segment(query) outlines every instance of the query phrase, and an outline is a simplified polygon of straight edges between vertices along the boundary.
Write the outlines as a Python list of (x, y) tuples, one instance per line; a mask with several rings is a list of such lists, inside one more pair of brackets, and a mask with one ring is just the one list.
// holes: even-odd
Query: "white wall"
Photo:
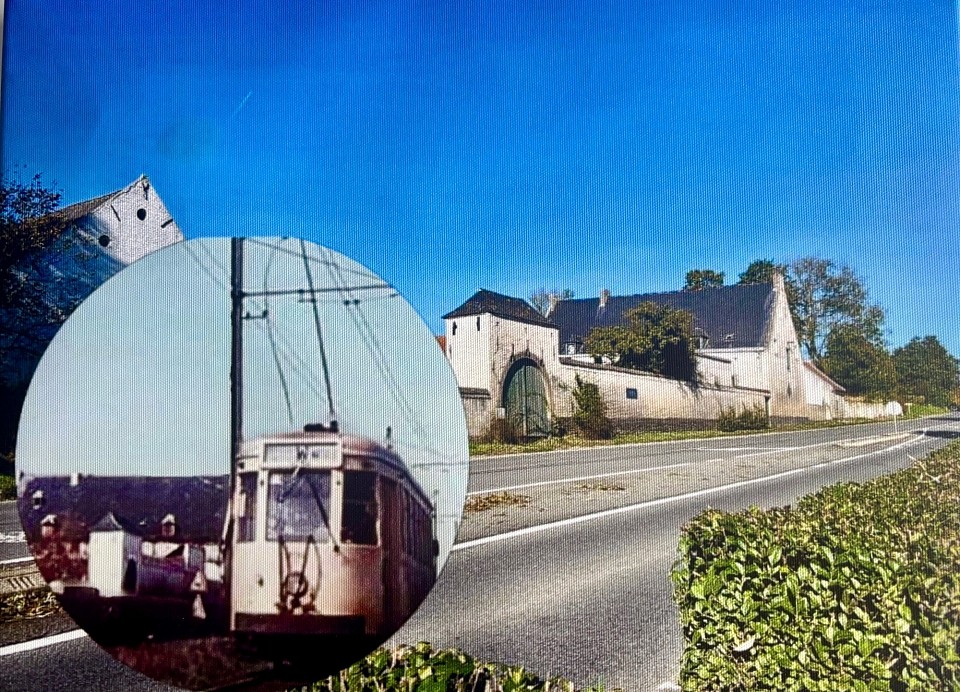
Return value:
[[(608, 415), (615, 420), (656, 419), (688, 419), (715, 420), (722, 410), (734, 408), (739, 411), (757, 406), (764, 407), (764, 392), (722, 386), (704, 385), (695, 386), (688, 383), (652, 374), (605, 366), (601, 367), (570, 363), (566, 361), (553, 374), (558, 393), (554, 409), (560, 416), (571, 416), (575, 409), (572, 395), (577, 375), (583, 381), (597, 385), (608, 408)], [(627, 388), (637, 390), (637, 399), (627, 399)]]

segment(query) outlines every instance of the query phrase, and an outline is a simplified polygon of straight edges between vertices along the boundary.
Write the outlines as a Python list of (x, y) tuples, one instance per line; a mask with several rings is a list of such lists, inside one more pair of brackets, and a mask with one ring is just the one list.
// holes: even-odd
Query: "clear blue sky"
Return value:
[(441, 316), (481, 287), (524, 297), (541, 285), (571, 288), (582, 298), (609, 287), (615, 294), (677, 289), (690, 268), (715, 268), (734, 280), (753, 258), (784, 260), (814, 254), (850, 264), (866, 278), (873, 296), (887, 311), (892, 346), (932, 332), (959, 356), (960, 103), (956, 4), (943, 1), (919, 3), (641, 1), (519, 3), (301, 2), (10, 2), (6, 3), (3, 158), (58, 182), (66, 203), (102, 194), (147, 173), (188, 237), (231, 234), (300, 235), (353, 257), (398, 287), (435, 332)]

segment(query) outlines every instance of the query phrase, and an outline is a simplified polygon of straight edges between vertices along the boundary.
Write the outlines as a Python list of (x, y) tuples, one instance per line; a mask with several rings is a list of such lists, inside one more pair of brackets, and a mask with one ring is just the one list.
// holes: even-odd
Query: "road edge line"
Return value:
[(19, 654), (42, 648), (59, 644), (78, 639), (88, 637), (87, 633), (81, 629), (76, 629), (59, 634), (0, 647), (0, 658), (11, 655)]
[(515, 530), (454, 544), (450, 552), (462, 550), (500, 541), (584, 522), (680, 501), (787, 477), (815, 469), (852, 461), (896, 450), (909, 444), (923, 440), (926, 436), (926, 427), (918, 437), (914, 437), (882, 450), (862, 454), (781, 472), (767, 476), (732, 483), (673, 496), (665, 497), (569, 518)]

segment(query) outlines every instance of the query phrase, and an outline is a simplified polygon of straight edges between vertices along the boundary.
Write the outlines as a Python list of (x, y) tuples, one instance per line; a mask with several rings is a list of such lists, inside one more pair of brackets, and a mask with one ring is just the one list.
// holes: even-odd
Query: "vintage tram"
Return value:
[(390, 637), (414, 611), (433, 586), (437, 571), (437, 542), (434, 536), (434, 507), (391, 446), (321, 426), (308, 427), (302, 432), (262, 437), (244, 442), (237, 460), (226, 567), (230, 583), (229, 628), (241, 640), (255, 642), (258, 650), (277, 643), (322, 640), (371, 648)]

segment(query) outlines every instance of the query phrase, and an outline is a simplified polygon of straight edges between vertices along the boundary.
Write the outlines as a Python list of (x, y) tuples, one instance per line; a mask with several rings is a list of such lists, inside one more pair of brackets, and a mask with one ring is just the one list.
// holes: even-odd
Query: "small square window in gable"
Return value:
[(626, 398), (635, 400), (638, 399), (638, 390), (635, 388), (626, 388)]

